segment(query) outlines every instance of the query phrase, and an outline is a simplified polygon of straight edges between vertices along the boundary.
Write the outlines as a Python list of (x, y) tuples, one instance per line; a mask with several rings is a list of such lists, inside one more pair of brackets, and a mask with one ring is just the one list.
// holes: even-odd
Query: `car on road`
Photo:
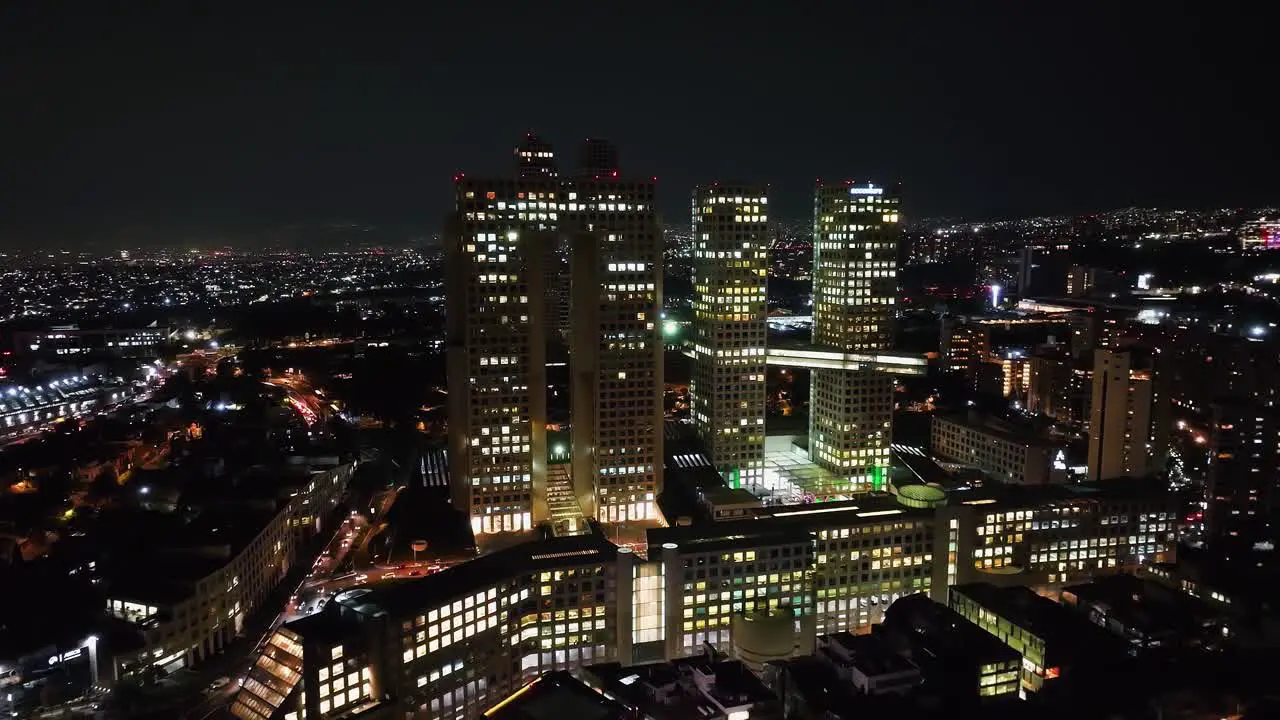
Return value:
[(367, 574), (360, 573), (362, 574), (358, 574), (353, 578), (355, 582), (359, 583), (366, 582), (369, 578)]
[(225, 675), (216, 679), (210, 684), (209, 689), (211, 691), (215, 691), (223, 688), (231, 683), (231, 679)]

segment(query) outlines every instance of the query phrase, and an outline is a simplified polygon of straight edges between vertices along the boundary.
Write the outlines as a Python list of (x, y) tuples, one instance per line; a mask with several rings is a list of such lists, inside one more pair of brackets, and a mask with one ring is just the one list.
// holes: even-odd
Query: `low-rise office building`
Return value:
[(67, 375), (37, 383), (0, 383), (0, 437), (23, 432), (64, 419), (77, 418), (124, 402), (134, 394), (135, 388), (122, 380), (78, 375)]
[(914, 663), (892, 651), (880, 636), (870, 634), (864, 635), (854, 635), (846, 631), (817, 637), (817, 654), (836, 669), (838, 675), (852, 684), (857, 691), (866, 695), (907, 695), (921, 683), (921, 672)]
[(1030, 692), (1042, 691), (1047, 684), (1086, 665), (1095, 670), (1124, 656), (1125, 650), (1122, 643), (1096, 626), (1052, 600), (1024, 587), (999, 587), (986, 583), (971, 583), (950, 587), (949, 605), (958, 614), (989, 633), (1022, 655), (1022, 688)]
[(1019, 653), (946, 606), (923, 595), (916, 595), (900, 599), (889, 609), (881, 629), (889, 644), (895, 647), (920, 667), (926, 683), (947, 701), (962, 701), (977, 698), (996, 698), (1016, 696), (1020, 686), (1021, 657)]
[(295, 485), (279, 485), (276, 490), (281, 497), (247, 498), (221, 507), (212, 505), (188, 514), (148, 511), (119, 514), (119, 534), (131, 536), (136, 546), (121, 545), (110, 550), (101, 570), (107, 593), (107, 613), (135, 625), (142, 640), (139, 650), (115, 655), (115, 675), (124, 677), (151, 667), (167, 673), (193, 665), (223, 650), (241, 631), (244, 621), (289, 572), (303, 543), (323, 526), (323, 519), (336, 505), (351, 475), (352, 462), (308, 473)]
[(146, 513), (129, 521), (142, 532), (165, 540), (167, 550), (156, 555), (140, 557), (132, 568), (113, 563), (106, 571), (108, 587), (107, 612), (136, 626), (142, 639), (142, 647), (135, 652), (116, 655), (117, 674), (125, 676), (153, 667), (167, 673), (187, 667), (224, 649), (240, 631), (246, 617), (288, 572), (296, 553), (295, 536), (291, 531), (289, 503), (282, 503), (277, 509), (254, 512), (238, 508), (233, 516), (222, 513), (205, 515), (188, 524), (160, 513)]
[[(802, 655), (816, 633), (869, 632), (895, 602), (918, 594), (945, 601), (949, 587), (978, 580), (1052, 587), (1134, 567), (1140, 560), (1172, 557), (1172, 499), (1149, 482), (1120, 480), (1088, 485), (956, 489), (933, 503), (903, 502), (888, 494), (855, 501), (766, 508), (755, 518), (650, 529), (645, 553), (613, 545), (596, 526), (587, 534), (536, 541), (495, 552), (426, 577), (342, 592), (320, 614), (284, 626), (289, 642), (300, 644), (304, 667), (294, 684), (272, 695), (247, 683), (235, 711), (244, 720), (266, 720), (256, 706), (318, 718), (333, 717), (365, 702), (362, 690), (351, 700), (348, 680), (339, 706), (331, 680), (326, 694), (320, 671), (334, 674), (329, 654), (342, 645), (343, 673), (370, 671), (371, 697), (399, 712), (434, 718), (470, 718), (543, 673), (605, 663), (622, 665), (702, 657), (709, 646), (726, 654), (746, 646), (752, 660), (768, 665), (794, 648)], [(793, 630), (762, 642), (742, 636), (742, 616), (791, 618)], [(996, 658), (983, 661), (971, 685), (992, 677), (992, 694), (1003, 694), (1007, 668)], [(272, 673), (272, 667), (258, 667), (254, 674)]]
[(979, 468), (1005, 483), (1024, 485), (1035, 485), (1065, 481), (1066, 466), (1055, 464), (1061, 446), (1047, 441), (1034, 434), (1011, 425), (973, 416), (958, 416), (954, 417), (934, 416), (932, 423), (932, 451), (942, 459)]
[(997, 584), (1043, 585), (1057, 587), (1096, 575), (1132, 570), (1149, 562), (1172, 562), (1176, 554), (1175, 526), (1178, 503), (1154, 481), (1133, 479), (1102, 483), (1044, 487), (1041, 492), (1005, 492), (1002, 501), (989, 498), (964, 502), (957, 508), (964, 517), (957, 519), (959, 553), (981, 577)]
[(41, 706), (47, 706), (51, 697), (71, 698), (90, 693), (93, 687), (109, 685), (111, 681), (110, 665), (100, 654), (100, 643), (98, 634), (91, 634), (67, 643), (55, 641), (23, 651), (4, 641), (9, 638), (0, 637), (0, 717), (28, 717)]
[(1081, 613), (1091, 621), (1120, 638), (1135, 652), (1161, 652), (1194, 647), (1215, 647), (1233, 635), (1232, 623), (1227, 612), (1214, 609), (1208, 604), (1159, 583), (1128, 574), (1098, 578), (1093, 582), (1065, 587), (1060, 596), (1062, 604)]
[(354, 707), (382, 703), (415, 717), (472, 718), (541, 674), (616, 659), (621, 636), (631, 628), (619, 629), (619, 598), (630, 598), (641, 605), (664, 600), (642, 585), (636, 594), (618, 575), (630, 569), (617, 548), (597, 533), (524, 544), (496, 552), (419, 579), (342, 592), (319, 613), (287, 624), (278, 632), (291, 657), (302, 660), (297, 673), (279, 673), (275, 665), (260, 658), (231, 708), (235, 716), (248, 720), (282, 717), (330, 718), (349, 713)]
[(14, 332), (14, 350), (19, 355), (38, 355), (61, 358), (100, 354), (129, 358), (143, 358), (158, 357), (163, 346), (170, 340), (171, 329), (167, 327), (121, 328), (81, 328), (77, 325), (62, 325), (40, 330)]
[(934, 415), (931, 437), (934, 452), (940, 459), (978, 468), (1003, 483), (1036, 486), (1040, 484), (1066, 482), (1066, 465), (1059, 455), (1063, 446), (1043, 438), (1031, 430), (990, 418), (970, 414), (955, 416)]

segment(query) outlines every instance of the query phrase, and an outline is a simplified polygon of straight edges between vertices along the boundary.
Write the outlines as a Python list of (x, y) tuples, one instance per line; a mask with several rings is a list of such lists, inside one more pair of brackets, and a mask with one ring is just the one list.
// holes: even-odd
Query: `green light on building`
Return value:
[(672, 338), (679, 334), (680, 326), (676, 321), (668, 320), (663, 323), (663, 332), (665, 337)]
[(879, 492), (884, 490), (885, 486), (885, 481), (888, 474), (888, 468), (884, 466), (874, 466), (871, 470), (871, 479), (872, 491)]
[(726, 480), (729, 486), (734, 489), (741, 489), (741, 480), (740, 469), (737, 467), (731, 467), (726, 473)]

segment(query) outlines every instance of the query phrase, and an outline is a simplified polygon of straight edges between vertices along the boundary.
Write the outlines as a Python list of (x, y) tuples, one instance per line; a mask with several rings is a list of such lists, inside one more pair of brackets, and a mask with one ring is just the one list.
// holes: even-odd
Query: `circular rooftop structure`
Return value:
[(942, 488), (932, 485), (918, 484), (900, 486), (897, 490), (897, 497), (898, 503), (906, 507), (928, 509), (940, 507), (946, 505), (946, 493)]

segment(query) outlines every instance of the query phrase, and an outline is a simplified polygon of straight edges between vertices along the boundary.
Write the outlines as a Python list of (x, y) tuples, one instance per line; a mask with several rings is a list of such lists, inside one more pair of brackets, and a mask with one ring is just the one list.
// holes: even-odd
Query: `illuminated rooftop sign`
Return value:
[(849, 195), (883, 195), (883, 188), (868, 185), (867, 187), (853, 187), (849, 188)]

